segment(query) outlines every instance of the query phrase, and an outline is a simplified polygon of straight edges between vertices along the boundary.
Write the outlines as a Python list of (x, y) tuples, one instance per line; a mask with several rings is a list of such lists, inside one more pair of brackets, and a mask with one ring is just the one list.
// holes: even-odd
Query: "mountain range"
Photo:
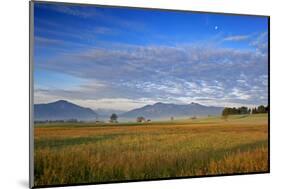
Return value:
[(141, 108), (135, 109), (127, 112), (121, 115), (121, 117), (132, 118), (134, 118), (140, 116), (151, 119), (159, 118), (159, 119), (163, 118), (191, 116), (215, 115), (221, 114), (223, 107), (205, 106), (197, 103), (193, 103), (181, 105), (177, 104), (170, 104), (158, 102), (158, 103), (151, 105), (147, 105)]
[(55, 102), (43, 104), (34, 104), (34, 112), (35, 120), (66, 120), (70, 119), (85, 120), (94, 120), (99, 119), (108, 120), (110, 115), (113, 113), (117, 113), (117, 114), (120, 119), (128, 120), (132, 119), (134, 120), (138, 117), (142, 116), (148, 119), (166, 119), (172, 117), (188, 117), (193, 116), (216, 115), (221, 114), (223, 107), (206, 106), (196, 103), (185, 104), (181, 104), (163, 103), (159, 102), (152, 105), (147, 105), (143, 107), (135, 109), (125, 112), (113, 110), (99, 109), (95, 111), (89, 108), (82, 107), (64, 100), (60, 100)]

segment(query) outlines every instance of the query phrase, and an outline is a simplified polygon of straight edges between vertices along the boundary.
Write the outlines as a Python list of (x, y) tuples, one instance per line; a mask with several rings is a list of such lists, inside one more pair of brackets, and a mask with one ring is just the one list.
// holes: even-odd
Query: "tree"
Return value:
[(229, 113), (230, 115), (231, 113), (231, 108), (224, 108), (222, 114), (222, 118), (226, 121), (227, 121)]
[(241, 107), (237, 109), (239, 109), (239, 114), (248, 114), (248, 108), (244, 106)]
[(142, 117), (137, 117), (136, 121), (139, 122), (144, 122), (145, 120), (145, 118), (141, 116)]
[(251, 110), (247, 107), (243, 106), (238, 108), (233, 107), (235, 108), (229, 108), (227, 107), (223, 109), (222, 116), (234, 115), (249, 114), (250, 114)]
[(222, 116), (227, 116), (233, 113), (231, 112), (233, 111), (232, 108), (224, 108), (222, 114)]
[(117, 122), (118, 117), (114, 112), (110, 117), (110, 122), (115, 123)]
[(268, 104), (265, 108), (267, 114), (269, 112), (269, 108)]
[(252, 110), (252, 114), (257, 114), (258, 113), (256, 108), (253, 108)]
[(266, 109), (263, 105), (260, 105), (260, 107), (259, 105), (257, 109), (258, 113), (266, 113)]

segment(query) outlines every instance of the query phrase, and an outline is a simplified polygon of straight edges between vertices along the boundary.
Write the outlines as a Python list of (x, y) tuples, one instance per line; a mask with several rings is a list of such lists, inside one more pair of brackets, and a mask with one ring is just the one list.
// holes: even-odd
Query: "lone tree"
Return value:
[(139, 117), (137, 117), (136, 121), (139, 122), (145, 122), (145, 118), (141, 116)]
[(110, 122), (113, 123), (117, 123), (118, 116), (114, 113), (110, 116)]

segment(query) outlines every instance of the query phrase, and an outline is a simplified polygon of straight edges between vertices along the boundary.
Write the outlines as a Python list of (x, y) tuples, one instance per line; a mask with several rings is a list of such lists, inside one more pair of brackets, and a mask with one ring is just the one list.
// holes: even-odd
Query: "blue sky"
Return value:
[(71, 5), (35, 3), (34, 14), (34, 23), (35, 49), (34, 56), (35, 64), (34, 79), (35, 90), (34, 97), (35, 103), (44, 103), (62, 99), (95, 109), (99, 108), (127, 110), (158, 102), (183, 104), (195, 102), (207, 105), (224, 106), (253, 106), (261, 104), (267, 104), (268, 96), (268, 33), (266, 17), (246, 16), (152, 10)]

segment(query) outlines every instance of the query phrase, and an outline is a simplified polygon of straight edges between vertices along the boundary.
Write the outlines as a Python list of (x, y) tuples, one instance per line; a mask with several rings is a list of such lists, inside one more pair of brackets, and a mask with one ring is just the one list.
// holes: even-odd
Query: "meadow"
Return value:
[(134, 180), (144, 180), (175, 177), (198, 176), (243, 173), (268, 172), (268, 114), (257, 114), (245, 116), (240, 115), (230, 116), (226, 119), (219, 117), (209, 117), (192, 120), (190, 119), (161, 122), (139, 123), (100, 124), (90, 123), (58, 123), (35, 125), (35, 149), (34, 154), (35, 186), (81, 183), (97, 183)]

